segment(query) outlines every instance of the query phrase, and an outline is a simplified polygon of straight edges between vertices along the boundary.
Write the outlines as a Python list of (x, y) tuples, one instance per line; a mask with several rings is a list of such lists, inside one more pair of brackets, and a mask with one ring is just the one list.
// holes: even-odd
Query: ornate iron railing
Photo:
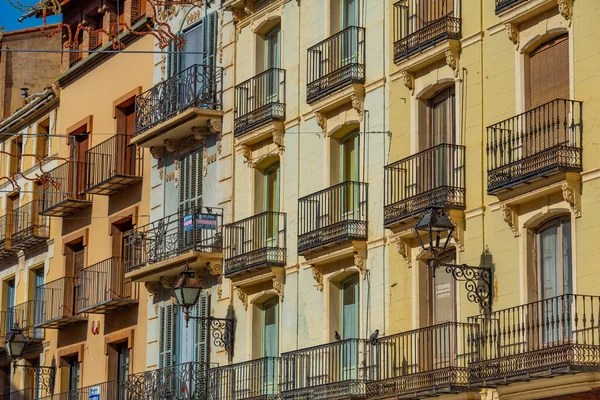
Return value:
[(139, 283), (134, 283), (124, 277), (126, 270), (125, 260), (119, 257), (112, 257), (110, 258), (85, 268), (82, 272), (79, 298), (78, 311), (92, 313), (105, 313), (115, 309), (137, 303), (139, 299)]
[(378, 344), (380, 348), (378, 358), (378, 380), (368, 384), (368, 391), (371, 396), (383, 397), (398, 395), (404, 398), (408, 397), (421, 398), (431, 395), (469, 390), (469, 362), (473, 357), (470, 335), (477, 332), (477, 326), (463, 323), (449, 322), (379, 338)]
[(528, 1), (529, 0), (495, 0), (495, 13), (498, 14), (511, 8), (521, 3)]
[(368, 234), (368, 183), (350, 182), (341, 183), (326, 189), (299, 199), (299, 209), (298, 213), (299, 223), (298, 252), (303, 253), (339, 243), (354, 240), (367, 240)]
[(416, 53), (424, 50), (443, 40), (453, 39), (460, 40), (461, 36), (461, 0), (448, 1), (444, 0), (432, 0), (417, 2), (410, 0), (401, 0), (394, 4), (394, 62), (398, 63)]
[(407, 218), (412, 217), (431, 207), (441, 207), (455, 209), (465, 209), (466, 176), (465, 167), (465, 146), (446, 144), (441, 144), (415, 154), (385, 167), (385, 190), (384, 223), (388, 228)]
[(39, 301), (31, 300), (26, 302), (25, 302), (8, 309), (7, 316), (7, 333), (11, 331), (14, 324), (18, 324), (19, 328), (23, 329), (25, 334), (32, 340), (45, 340), (45, 329), (41, 328), (35, 328), (35, 324), (39, 321), (36, 320), (36, 314), (40, 312), (40, 308), (43, 304)]
[(472, 344), (477, 353), (471, 366), (471, 384), (476, 386), (508, 382), (526, 376), (530, 379), (587, 370), (600, 371), (600, 297), (568, 294), (493, 312), (487, 316), (481, 315), (469, 318), (469, 322), (478, 326), (478, 331), (471, 334)]
[(0, 394), (0, 400), (39, 400), (39, 392), (33, 388), (28, 388), (30, 389), (25, 389), (8, 393)]
[(361, 27), (351, 26), (315, 45), (308, 49), (307, 82), (307, 103), (316, 101), (333, 92), (343, 89), (346, 85), (365, 82), (365, 29)]
[(200, 207), (183, 211), (177, 213), (155, 221), (134, 230), (129, 237), (128, 266), (129, 271), (139, 268), (145, 265), (169, 259), (188, 251), (193, 251), (214, 253), (222, 251), (222, 234), (223, 210), (215, 207)]
[(48, 189), (43, 191), (43, 208), (39, 214), (50, 216), (65, 216), (81, 208), (91, 205), (90, 199), (84, 192), (86, 185), (87, 170), (88, 166), (86, 162), (81, 162), (69, 161), (48, 172), (53, 183), (49, 185)]
[(380, 379), (378, 366), (380, 353), (378, 345), (374, 345), (367, 340), (357, 339), (348, 339), (340, 341), (281, 354), (281, 374), (280, 391), (282, 399), (289, 399), (308, 398), (316, 400), (351, 398), (367, 398), (367, 382)]
[(45, 204), (40, 200), (34, 200), (21, 206), (13, 211), (11, 243), (11, 249), (16, 250), (24, 250), (31, 247), (45, 242), (49, 238), (50, 224), (50, 217), (39, 214)]
[(493, 194), (531, 180), (558, 172), (582, 171), (582, 135), (583, 129), (582, 102), (562, 99), (557, 99), (524, 113), (487, 127), (487, 143), (488, 193)]
[(64, 392), (54, 394), (54, 395), (42, 397), (38, 400), (87, 400), (95, 397), (90, 397), (90, 393), (98, 393), (100, 399), (119, 400), (130, 400), (132, 399), (128, 394), (127, 386), (125, 382), (120, 382), (115, 380), (115, 381), (104, 382)]
[(241, 135), (249, 131), (272, 121), (285, 119), (285, 70), (278, 68), (271, 68), (236, 86), (235, 89), (235, 111), (234, 130), (236, 136)]
[(1, 216), (0, 217), (0, 260), (5, 259), (16, 256), (15, 252), (11, 250), (12, 241), (11, 236), (12, 226), (12, 214), (6, 214)]
[(63, 277), (40, 286), (36, 287), (36, 301), (41, 303), (36, 306), (34, 319), (36, 328), (57, 328), (75, 322), (84, 320), (88, 317), (84, 314), (80, 314), (78, 309), (81, 286), (81, 279), (72, 277)]
[(224, 268), (225, 276), (230, 277), (242, 273), (269, 266), (284, 266), (286, 262), (286, 214), (278, 212), (265, 212), (228, 225), (225, 230)]
[(222, 67), (195, 64), (136, 97), (135, 102), (135, 134), (137, 135), (171, 118), (181, 112), (191, 108), (197, 108), (209, 110), (222, 110)]
[(279, 399), (279, 357), (267, 357), (249, 361), (210, 369), (209, 374), (209, 383), (208, 398), (212, 400), (233, 400), (256, 399), (268, 400), (271, 399)]
[(128, 145), (132, 136), (121, 134), (117, 134), (105, 141), (93, 147), (86, 152), (86, 161), (89, 165), (86, 183), (86, 193), (105, 195), (110, 195), (142, 179), (143, 167), (143, 152), (135, 146)]
[(126, 385), (128, 396), (128, 400), (144, 400), (167, 399), (179, 400), (188, 399), (207, 399), (207, 386), (208, 372), (211, 365), (204, 363), (191, 362), (129, 375)]

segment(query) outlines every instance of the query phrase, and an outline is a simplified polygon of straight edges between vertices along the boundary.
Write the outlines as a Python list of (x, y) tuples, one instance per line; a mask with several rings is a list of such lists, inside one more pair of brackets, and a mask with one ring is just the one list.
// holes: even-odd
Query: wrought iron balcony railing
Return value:
[(448, 1), (444, 0), (431, 0), (416, 2), (409, 0), (401, 0), (394, 4), (394, 62), (398, 63), (416, 53), (424, 50), (444, 40), (452, 39), (461, 40), (461, 24), (460, 12), (461, 0)]
[(118, 134), (90, 149), (86, 153), (86, 161), (89, 166), (85, 192), (91, 194), (106, 195), (110, 195), (122, 190), (131, 185), (142, 180), (143, 166), (143, 151), (135, 146), (129, 145), (131, 135)]
[(11, 242), (12, 220), (12, 214), (7, 214), (0, 216), (0, 260), (11, 258), (16, 256), (15, 252), (11, 250)]
[(63, 277), (40, 286), (36, 287), (36, 298), (40, 303), (35, 309), (35, 328), (57, 328), (88, 319), (87, 315), (79, 313), (78, 307), (81, 288), (81, 279), (72, 277)]
[(286, 97), (285, 88), (285, 79), (286, 71), (279, 68), (271, 68), (240, 84), (235, 87), (235, 114), (234, 127), (235, 135), (238, 136), (258, 127), (262, 126), (271, 121), (281, 121), (285, 120), (285, 101)]
[(48, 189), (43, 192), (44, 196), (43, 200), (44, 204), (40, 214), (47, 216), (63, 217), (73, 212), (91, 205), (90, 198), (84, 192), (86, 185), (87, 170), (88, 166), (86, 162), (79, 162), (69, 161), (50, 171), (49, 174), (53, 183), (49, 185)]
[(119, 257), (112, 257), (88, 267), (82, 270), (78, 311), (90, 313), (106, 313), (116, 309), (138, 303), (139, 297), (139, 283), (134, 283), (129, 279), (125, 279), (126, 267), (125, 260)]
[(488, 127), (487, 132), (487, 143), (488, 193), (493, 194), (527, 182), (559, 172), (580, 172), (582, 168), (582, 114), (583, 102), (557, 99), (531, 110)]
[(127, 382), (125, 384), (129, 400), (172, 399), (206, 399), (208, 370), (211, 365), (204, 363), (191, 362), (129, 375)]
[(423, 398), (428, 396), (465, 391), (469, 389), (469, 363), (473, 357), (470, 335), (477, 332), (477, 325), (449, 322), (379, 338), (380, 353), (378, 356), (379, 380), (368, 384), (368, 391), (371, 396), (383, 397), (397, 395), (403, 398)]
[(195, 64), (136, 97), (135, 102), (135, 134), (137, 135), (169, 119), (183, 111), (194, 108), (216, 111), (222, 109), (222, 67)]
[(521, 3), (528, 1), (529, 0), (495, 0), (495, 13), (498, 14), (511, 8)]
[[(76, 389), (47, 396), (41, 397), (37, 400), (86, 400), (94, 398), (93, 393), (98, 393), (100, 399), (117, 400), (133, 400), (133, 398), (128, 396), (127, 386), (125, 382), (120, 382), (115, 380), (115, 381), (104, 382)], [(152, 398), (150, 397), (145, 397), (144, 400)], [(91, 388), (97, 388), (93, 392)], [(89, 396), (91, 392), (93, 396)]]
[(471, 334), (472, 343), (477, 352), (475, 360), (471, 365), (471, 384), (477, 386), (521, 380), (524, 375), (532, 379), (584, 371), (600, 371), (600, 297), (568, 294), (493, 312), (489, 315), (469, 318), (469, 322), (478, 326), (478, 332)]
[(351, 398), (367, 398), (367, 383), (376, 380), (380, 379), (378, 366), (379, 360), (379, 346), (371, 344), (368, 340), (356, 339), (348, 339), (340, 341), (281, 354), (281, 377), (280, 387), (281, 399), (289, 399), (308, 398), (316, 400)]
[(21, 206), (13, 211), (11, 243), (11, 249), (16, 251), (28, 249), (46, 242), (49, 237), (50, 225), (50, 217), (39, 214), (44, 206), (42, 200), (34, 200)]
[(24, 329), (25, 332), (31, 340), (45, 340), (45, 329), (41, 328), (36, 328), (35, 326), (39, 321), (35, 319), (39, 314), (42, 303), (39, 301), (31, 300), (26, 302), (25, 302), (8, 309), (7, 316), (7, 333), (11, 331), (14, 325), (18, 324), (19, 328)]
[(222, 366), (210, 369), (209, 373), (208, 398), (214, 400), (236, 400), (259, 399), (267, 400), (274, 399), (279, 399), (279, 368), (280, 364), (279, 357), (266, 357), (263, 358), (231, 365)]
[(0, 400), (37, 400), (41, 398), (40, 394), (42, 390), (37, 390), (34, 388), (28, 388), (30, 389), (25, 389), (17, 391), (12, 391), (14, 392), (0, 394)]
[(223, 210), (215, 207), (199, 207), (194, 209), (184, 210), (136, 229), (129, 237), (128, 266), (129, 272), (145, 265), (163, 261), (190, 251), (210, 253), (217, 253), (222, 251), (222, 236)]
[(385, 190), (384, 225), (388, 228), (406, 219), (414, 216), (433, 206), (454, 209), (465, 209), (465, 201), (466, 176), (465, 167), (465, 146), (446, 144), (441, 144), (415, 154), (385, 167)]
[(299, 225), (298, 250), (301, 254), (343, 242), (357, 240), (367, 240), (368, 234), (368, 184), (360, 182), (344, 182), (329, 188), (299, 199)]
[(286, 262), (286, 214), (278, 212), (265, 212), (228, 225), (225, 230), (224, 270), (226, 278), (257, 269), (270, 266), (285, 266)]
[(315, 45), (308, 49), (307, 82), (307, 102), (312, 103), (334, 92), (342, 89), (349, 84), (365, 84), (365, 29), (361, 27), (351, 26)]

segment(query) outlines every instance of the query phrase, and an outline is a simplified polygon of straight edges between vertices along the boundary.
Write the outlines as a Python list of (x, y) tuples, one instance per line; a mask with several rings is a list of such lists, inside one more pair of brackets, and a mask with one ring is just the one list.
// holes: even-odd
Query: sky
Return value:
[[(0, 0), (0, 26), (6, 28), (7, 31), (19, 30), (36, 26), (40, 26), (43, 25), (43, 20), (34, 17), (24, 20), (22, 24), (18, 22), (18, 18), (24, 13), (10, 5), (10, 3), (17, 4), (32, 5), (36, 4), (38, 0)], [(52, 18), (48, 18), (48, 23), (54, 23), (60, 21), (60, 17), (54, 16)]]

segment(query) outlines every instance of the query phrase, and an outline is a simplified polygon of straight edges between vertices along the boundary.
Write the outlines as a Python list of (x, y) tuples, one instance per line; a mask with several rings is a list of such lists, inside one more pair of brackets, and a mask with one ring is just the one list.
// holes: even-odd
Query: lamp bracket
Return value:
[(21, 368), (25, 370), (27, 374), (35, 378), (36, 387), (41, 389), (52, 396), (54, 393), (55, 380), (55, 376), (56, 368), (54, 367), (37, 366), (23, 365), (18, 365), (15, 361), (14, 368)]
[(186, 327), (188, 322), (190, 319), (199, 320), (202, 325), (202, 329), (210, 331), (210, 335), (212, 338), (213, 344), (217, 347), (224, 348), (227, 352), (231, 354), (233, 353), (234, 334), (234, 322), (233, 318), (200, 317), (192, 316), (189, 311), (184, 311), (185, 313)]
[(488, 267), (470, 266), (466, 264), (460, 264), (440, 263), (432, 259), (431, 264), (434, 278), (436, 269), (442, 267), (457, 281), (464, 282), (464, 286), (467, 291), (467, 297), (469, 301), (479, 304), (481, 308), (487, 312), (491, 312), (492, 308), (493, 290), (493, 270)]

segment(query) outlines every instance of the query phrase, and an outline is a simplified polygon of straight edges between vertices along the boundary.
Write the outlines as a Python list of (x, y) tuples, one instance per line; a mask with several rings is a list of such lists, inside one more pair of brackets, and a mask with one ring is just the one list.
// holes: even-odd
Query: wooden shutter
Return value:
[(217, 40), (218, 34), (218, 15), (216, 11), (215, 11), (205, 17), (204, 30), (205, 28), (204, 37), (204, 47), (203, 51), (204, 63), (206, 65), (212, 66), (216, 65)]
[(187, 155), (180, 160), (180, 181), (179, 185), (180, 189), (180, 212), (198, 207), (202, 205), (202, 188), (203, 166), (202, 150), (198, 150)]
[(173, 338), (176, 337), (177, 333), (175, 328), (176, 326), (174, 319), (176, 318), (174, 305), (172, 304), (161, 306), (159, 315), (160, 327), (159, 360), (159, 368), (171, 367), (177, 362), (174, 359), (174, 345)]
[(569, 51), (568, 36), (565, 35), (544, 44), (532, 52), (530, 56), (530, 98), (531, 108), (534, 108), (556, 99), (568, 99), (570, 95), (569, 72)]
[(85, 249), (80, 249), (82, 250), (78, 250), (74, 251), (74, 275), (76, 283), (79, 282), (83, 268), (84, 268), (85, 254)]
[[(195, 361), (202, 364), (203, 372), (205, 364), (209, 363), (210, 353), (210, 344), (209, 340), (210, 336), (210, 325), (202, 322), (202, 320), (196, 319), (194, 342), (195, 350)], [(203, 318), (210, 318), (210, 292), (202, 291), (194, 310), (196, 316)]]
[(167, 47), (168, 51), (167, 58), (167, 78), (171, 78), (179, 73), (181, 68), (181, 63), (182, 53), (176, 45), (171, 41)]

